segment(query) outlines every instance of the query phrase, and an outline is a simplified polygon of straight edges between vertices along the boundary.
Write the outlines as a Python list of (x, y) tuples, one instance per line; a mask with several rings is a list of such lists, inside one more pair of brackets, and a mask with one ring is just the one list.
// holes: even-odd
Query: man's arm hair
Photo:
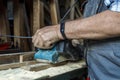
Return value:
[[(65, 33), (68, 39), (102, 39), (114, 37), (120, 36), (120, 14), (119, 12), (115, 12), (108, 10), (106, 11), (105, 11), (95, 15), (88, 18), (81, 19), (68, 22), (65, 23)], [(59, 36), (62, 40), (63, 39), (59, 31), (58, 32)]]

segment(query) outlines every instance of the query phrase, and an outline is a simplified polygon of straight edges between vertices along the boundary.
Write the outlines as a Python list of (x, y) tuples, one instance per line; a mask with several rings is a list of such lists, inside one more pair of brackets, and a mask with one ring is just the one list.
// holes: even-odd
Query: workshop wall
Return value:
[[(10, 36), (6, 36), (6, 35), (23, 36), (32, 36), (36, 31), (36, 30), (45, 26), (56, 24), (57, 24), (61, 21), (60, 20), (64, 15), (69, 7), (71, 7), (75, 0), (0, 0), (0, 51), (4, 52), (4, 50), (11, 50), (8, 52), (12, 52), (29, 51), (34, 50), (34, 48), (32, 44), (31, 39), (15, 38), (10, 38)], [(82, 19), (83, 9), (80, 7), (84, 5), (81, 4), (86, 0), (78, 0), (76, 7), (73, 7), (69, 15), (65, 18), (66, 20), (67, 21), (76, 19), (81, 17)]]

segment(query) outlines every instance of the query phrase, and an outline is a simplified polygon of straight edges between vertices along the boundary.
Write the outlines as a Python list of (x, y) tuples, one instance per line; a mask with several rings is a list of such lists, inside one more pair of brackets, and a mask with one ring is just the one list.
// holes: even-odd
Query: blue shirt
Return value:
[(107, 7), (109, 7), (110, 10), (120, 12), (120, 0), (105, 0), (105, 2), (103, 3), (105, 3)]
[[(86, 58), (87, 57), (88, 70), (89, 70), (88, 73), (90, 77), (90, 80), (120, 80), (120, 37), (119, 38), (115, 38), (113, 39), (114, 38), (107, 40), (109, 39), (105, 40), (101, 41), (103, 40), (101, 40), (97, 42), (92, 44), (88, 44), (87, 54)], [(109, 10), (113, 11), (120, 12), (120, 0), (104, 0), (106, 5), (109, 9)], [(97, 1), (95, 0), (90, 0), (93, 1)], [(96, 0), (98, 1), (100, 0)]]

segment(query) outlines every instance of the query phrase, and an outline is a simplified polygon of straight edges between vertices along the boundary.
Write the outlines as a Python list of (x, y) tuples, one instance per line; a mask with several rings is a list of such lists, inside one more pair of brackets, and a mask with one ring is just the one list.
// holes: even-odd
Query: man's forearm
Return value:
[[(103, 12), (99, 14), (95, 15), (91, 17), (79, 20), (72, 21), (68, 22), (66, 22), (65, 27), (65, 33), (68, 39), (102, 39), (112, 37), (119, 36), (120, 34), (120, 13), (116, 12), (108, 11), (104, 11), (106, 12)], [(59, 36), (62, 40), (62, 36), (61, 36), (59, 31)]]

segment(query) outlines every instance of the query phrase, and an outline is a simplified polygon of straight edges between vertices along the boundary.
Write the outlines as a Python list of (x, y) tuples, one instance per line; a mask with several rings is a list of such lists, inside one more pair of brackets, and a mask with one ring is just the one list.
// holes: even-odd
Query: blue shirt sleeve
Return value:
[(105, 0), (105, 3), (106, 5), (110, 10), (120, 12), (120, 0)]

